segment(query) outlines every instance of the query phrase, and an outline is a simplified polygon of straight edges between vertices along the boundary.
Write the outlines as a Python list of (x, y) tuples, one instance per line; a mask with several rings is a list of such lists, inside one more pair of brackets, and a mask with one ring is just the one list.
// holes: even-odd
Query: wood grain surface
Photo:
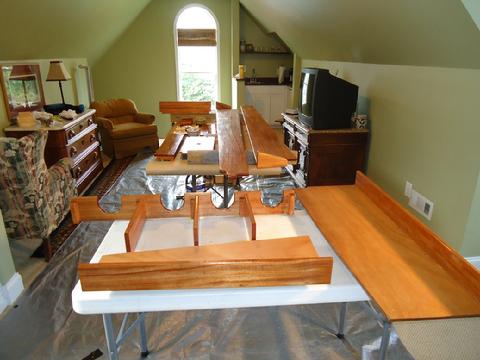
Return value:
[(203, 102), (191, 101), (175, 101), (171, 102), (159, 102), (159, 108), (160, 112), (166, 114), (174, 114), (172, 115), (181, 114), (209, 114), (211, 107), (211, 103), (207, 101)]
[(185, 136), (184, 134), (176, 134), (171, 130), (167, 135), (160, 147), (155, 151), (155, 157), (159, 160), (170, 161), (174, 160), (182, 145), (184, 140)]
[(242, 137), (240, 119), (238, 110), (218, 110), (216, 119), (219, 156), (219, 164), (220, 172), (230, 177), (235, 178), (239, 176), (245, 176), (249, 174), (248, 169), (248, 164)]
[(141, 235), (142, 230), (146, 220), (146, 207), (145, 202), (141, 201), (137, 205), (137, 207), (133, 214), (125, 231), (124, 235), (126, 248), (127, 252), (131, 252), (135, 251), (136, 246)]
[(246, 127), (249, 139), (258, 164), (258, 153), (270, 154), (276, 157), (284, 158), (288, 161), (297, 161), (297, 154), (291, 150), (279, 140), (274, 130), (270, 127), (253, 106), (242, 106), (241, 110)]
[[(436, 252), (445, 246), (437, 236), (420, 241), (425, 231), (421, 223), (413, 220), (413, 216), (405, 211), (378, 187), (365, 177), (360, 176), (357, 185), (312, 187), (296, 190), (297, 195), (312, 219), (339, 256), (390, 321), (476, 316), (480, 316), (480, 300), (477, 285), (480, 281), (480, 273), (472, 271), (463, 271), (468, 267), (463, 260), (457, 257), (452, 261), (451, 256), (444, 256)], [(423, 242), (432, 242), (427, 247)]]

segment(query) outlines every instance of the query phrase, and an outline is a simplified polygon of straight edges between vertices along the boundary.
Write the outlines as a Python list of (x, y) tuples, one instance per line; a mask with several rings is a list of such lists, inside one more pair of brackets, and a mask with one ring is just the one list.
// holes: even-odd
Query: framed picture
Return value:
[(5, 105), (9, 119), (11, 120), (15, 118), (19, 112), (28, 111), (41, 110), (45, 103), (40, 71), (40, 66), (37, 64), (1, 64), (0, 78)]

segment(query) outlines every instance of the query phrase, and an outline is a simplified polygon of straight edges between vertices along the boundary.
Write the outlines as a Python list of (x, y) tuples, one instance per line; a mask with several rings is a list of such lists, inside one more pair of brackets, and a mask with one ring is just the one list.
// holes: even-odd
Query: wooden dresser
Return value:
[(283, 120), (284, 143), (291, 149), (298, 152), (298, 165), (291, 165), (287, 168), (299, 186), (303, 187), (307, 186), (353, 184), (355, 180), (355, 174), (357, 170), (364, 171), (369, 133), (367, 129), (312, 130), (293, 116), (283, 114)]
[(45, 150), (45, 160), (48, 168), (62, 158), (69, 158), (72, 162), (72, 172), (73, 176), (76, 180), (78, 193), (82, 194), (103, 170), (100, 147), (97, 134), (97, 126), (93, 120), (93, 115), (96, 110), (87, 110), (72, 121), (65, 121), (57, 126), (51, 127), (20, 128), (16, 126), (12, 126), (4, 129), (5, 136), (19, 138), (28, 134), (34, 131), (43, 130), (48, 131), (48, 138)]

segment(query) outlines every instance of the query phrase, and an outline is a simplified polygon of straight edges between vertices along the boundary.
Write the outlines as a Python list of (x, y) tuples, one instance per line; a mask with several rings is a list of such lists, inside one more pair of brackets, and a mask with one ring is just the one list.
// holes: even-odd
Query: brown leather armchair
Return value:
[(100, 132), (103, 151), (112, 158), (121, 158), (135, 154), (147, 146), (154, 151), (159, 147), (159, 142), (157, 132), (157, 126), (153, 124), (156, 116), (149, 114), (139, 113), (133, 101), (129, 99), (114, 99), (92, 103), (90, 107), (96, 110), (94, 120), (98, 124)]

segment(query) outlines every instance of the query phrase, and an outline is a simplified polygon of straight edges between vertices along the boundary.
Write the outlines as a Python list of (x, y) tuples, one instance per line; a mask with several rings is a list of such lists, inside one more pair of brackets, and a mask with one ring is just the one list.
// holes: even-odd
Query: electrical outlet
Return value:
[(408, 181), (406, 181), (404, 193), (405, 196), (409, 198), (411, 197), (411, 195), (413, 187), (412, 183), (411, 183)]
[(430, 221), (433, 213), (434, 203), (430, 200), (416, 191), (412, 189), (410, 199), (408, 205), (417, 211)]

